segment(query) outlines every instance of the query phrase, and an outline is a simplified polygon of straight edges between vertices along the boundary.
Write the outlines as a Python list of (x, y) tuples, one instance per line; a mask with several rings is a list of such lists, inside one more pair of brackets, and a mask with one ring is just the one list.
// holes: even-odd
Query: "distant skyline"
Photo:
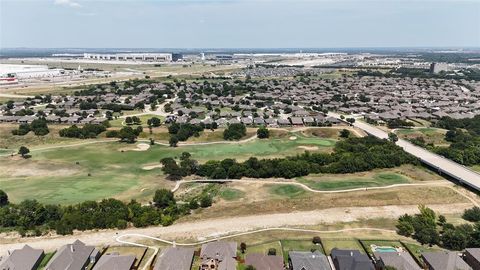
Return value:
[(81, 0), (0, 0), (0, 48), (24, 47), (29, 48), (349, 48), (372, 47), (480, 47), (480, 1), (452, 0), (384, 0), (380, 1), (326, 0), (263, 0), (259, 1), (243, 0), (105, 0), (101, 1)]

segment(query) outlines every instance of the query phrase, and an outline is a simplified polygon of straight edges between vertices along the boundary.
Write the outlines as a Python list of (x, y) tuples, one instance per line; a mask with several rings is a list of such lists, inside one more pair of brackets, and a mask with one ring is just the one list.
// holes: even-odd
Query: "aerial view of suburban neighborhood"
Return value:
[(480, 270), (480, 1), (474, 0), (135, 0), (0, 0), (0, 270)]

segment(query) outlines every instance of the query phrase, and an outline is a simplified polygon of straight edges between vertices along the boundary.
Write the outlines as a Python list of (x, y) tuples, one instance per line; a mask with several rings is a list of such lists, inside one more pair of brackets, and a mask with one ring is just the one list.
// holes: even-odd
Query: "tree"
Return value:
[(154, 127), (159, 127), (161, 125), (161, 121), (160, 119), (156, 117), (153, 117), (149, 119), (148, 118), (147, 123), (148, 125)]
[(315, 244), (320, 244), (321, 242), (321, 240), (319, 236), (314, 236), (312, 239), (312, 243)]
[(244, 254), (247, 248), (247, 247), (246, 243), (242, 242), (241, 241), (240, 248), (241, 251), (243, 255)]
[(171, 135), (169, 141), (169, 145), (172, 147), (177, 147), (179, 141), (178, 136), (174, 135)]
[(270, 256), (275, 256), (276, 254), (276, 249), (274, 248), (269, 248), (268, 251), (267, 255), (268, 254)]
[(388, 136), (389, 140), (394, 143), (396, 143), (398, 141), (398, 137), (395, 133), (391, 132), (388, 134)]
[(153, 200), (156, 206), (160, 208), (165, 208), (171, 205), (177, 204), (176, 203), (173, 192), (169, 190), (165, 189), (159, 189), (157, 190), (156, 191)]
[(129, 125), (133, 124), (133, 120), (132, 117), (128, 116), (127, 118), (126, 116), (125, 122), (128, 126)]
[(243, 124), (237, 123), (233, 124), (230, 124), (224, 131), (223, 136), (225, 140), (238, 140), (242, 138), (242, 137), (246, 135), (246, 128)]
[(7, 205), (9, 202), (8, 196), (7, 193), (2, 190), (0, 190), (0, 207)]
[(19, 154), (24, 158), (28, 158), (28, 155), (27, 155), (30, 151), (27, 147), (23, 146), (22, 145), (19, 149), (18, 154)]
[(468, 221), (473, 222), (480, 222), (480, 207), (475, 206), (475, 207), (468, 209), (465, 210), (462, 216), (462, 218)]
[(355, 124), (355, 118), (347, 118), (346, 121), (352, 125), (353, 125), (354, 122)]
[(172, 158), (168, 157), (164, 158), (160, 161), (163, 166), (162, 169), (165, 174), (167, 174), (169, 179), (173, 180), (177, 180), (181, 179), (183, 175), (183, 171), (182, 170), (178, 165), (176, 161)]
[[(247, 265), (245, 268), (245, 270), (256, 270), (256, 268), (255, 267), (251, 265)], [(247, 75), (247, 77), (249, 76), (251, 75)], [(248, 81), (248, 78), (247, 79)]]
[(257, 133), (257, 137), (260, 139), (269, 138), (269, 131), (266, 127), (262, 126), (263, 127), (258, 128)]
[(350, 131), (346, 129), (342, 129), (340, 132), (340, 135), (338, 135), (342, 138), (348, 138), (350, 135)]
[(200, 206), (203, 208), (210, 207), (212, 204), (212, 199), (210, 195), (206, 194), (205, 194), (201, 196), (200, 201)]
[(135, 130), (134, 130), (130, 127), (123, 127), (119, 132), (118, 136), (122, 142), (134, 143), (136, 139), (137, 135)]

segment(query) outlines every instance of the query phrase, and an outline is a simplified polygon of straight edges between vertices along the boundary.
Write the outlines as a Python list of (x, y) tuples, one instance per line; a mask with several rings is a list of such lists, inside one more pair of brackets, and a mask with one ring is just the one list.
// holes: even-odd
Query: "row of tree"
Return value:
[(450, 146), (444, 147), (446, 146), (436, 147), (433, 150), (437, 153), (461, 164), (468, 166), (480, 164), (480, 134), (478, 134), (476, 130), (468, 130), (466, 132), (459, 128), (457, 128), (447, 131), (445, 136), (445, 140), (450, 142)]
[(469, 219), (469, 221), (475, 222), (473, 225), (469, 224), (455, 225), (448, 223), (445, 217), (441, 215), (438, 216), (432, 209), (424, 206), (419, 206), (420, 214), (411, 215), (405, 214), (399, 218), (396, 226), (397, 228), (397, 233), (404, 236), (411, 237), (422, 244), (434, 245), (438, 245), (445, 248), (453, 250), (462, 250), (471, 247), (480, 247), (480, 208), (476, 207), (476, 208), (466, 210), (463, 217)]
[(243, 162), (238, 162), (234, 159), (225, 159), (220, 161), (212, 160), (200, 165), (195, 161), (190, 158), (190, 153), (186, 159), (182, 153), (179, 166), (173, 158), (167, 158), (162, 160), (163, 168), (164, 173), (168, 175), (170, 179), (177, 180), (185, 176), (194, 174), (214, 179), (239, 179), (243, 177), (260, 178), (268, 178), (273, 177), (290, 178), (308, 175), (311, 173), (350, 173), (363, 171), (367, 171), (378, 168), (390, 168), (402, 165), (408, 163), (417, 164), (417, 159), (405, 152), (399, 147), (392, 142), (375, 138), (371, 136), (360, 138), (348, 138), (342, 141), (337, 142), (335, 147), (333, 153), (314, 153), (306, 152), (302, 154), (285, 158), (267, 159), (260, 159), (252, 157)]
[(62, 137), (77, 138), (83, 139), (92, 138), (96, 138), (100, 133), (105, 132), (109, 122), (105, 122), (105, 124), (85, 124), (84, 126), (80, 127), (73, 125), (67, 128), (61, 129), (58, 134)]
[(156, 191), (153, 198), (153, 202), (149, 205), (143, 205), (133, 200), (127, 203), (114, 199), (105, 199), (99, 202), (93, 201), (87, 201), (74, 205), (63, 206), (61, 205), (44, 205), (35, 200), (25, 200), (18, 204), (9, 203), (8, 196), (4, 191), (0, 190), (0, 229), (15, 229), (24, 234), (29, 231), (33, 231), (37, 234), (41, 234), (42, 231), (54, 230), (60, 234), (72, 234), (74, 230), (84, 230), (114, 228), (123, 229), (129, 226), (142, 227), (153, 225), (160, 225), (167, 226), (172, 224), (175, 220), (181, 216), (189, 213), (191, 209), (195, 209), (200, 206), (207, 207), (211, 205), (211, 196), (207, 202), (204, 198), (193, 198), (189, 203), (179, 204), (175, 201), (174, 194), (169, 190), (161, 189)]
[(12, 131), (12, 134), (21, 136), (25, 135), (31, 131), (33, 131), (35, 135), (39, 136), (43, 136), (48, 134), (49, 133), (49, 129), (47, 125), (47, 122), (45, 118), (40, 118), (33, 120), (30, 124), (26, 123), (20, 124), (18, 129)]

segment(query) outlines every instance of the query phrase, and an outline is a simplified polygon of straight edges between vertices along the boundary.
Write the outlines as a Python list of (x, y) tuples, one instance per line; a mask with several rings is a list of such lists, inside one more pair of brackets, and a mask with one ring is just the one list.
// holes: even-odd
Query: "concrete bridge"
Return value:
[[(447, 175), (465, 185), (477, 191), (480, 191), (480, 174), (464, 166), (427, 150), (421, 147), (419, 147), (403, 139), (398, 139), (397, 145), (403, 148), (407, 152), (416, 157), (422, 162), (443, 174)], [(372, 125), (359, 121), (357, 121), (352, 125), (363, 130), (370, 135), (383, 139), (388, 139), (388, 133)], [(338, 114), (329, 112), (327, 115), (340, 119), (340, 115)]]

